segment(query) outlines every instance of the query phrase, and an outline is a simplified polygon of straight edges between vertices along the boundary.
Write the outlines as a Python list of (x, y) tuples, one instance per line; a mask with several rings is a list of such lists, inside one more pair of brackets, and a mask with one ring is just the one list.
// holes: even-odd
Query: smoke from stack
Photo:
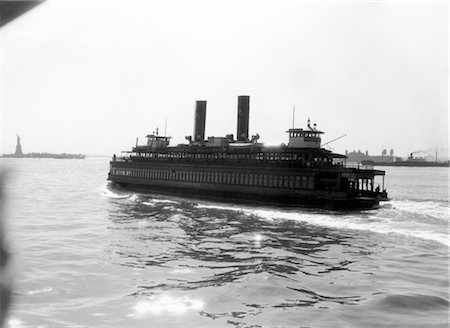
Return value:
[(238, 96), (238, 109), (237, 132), (237, 140), (242, 142), (246, 142), (250, 139), (248, 139), (249, 133), (248, 135), (249, 125), (249, 96)]

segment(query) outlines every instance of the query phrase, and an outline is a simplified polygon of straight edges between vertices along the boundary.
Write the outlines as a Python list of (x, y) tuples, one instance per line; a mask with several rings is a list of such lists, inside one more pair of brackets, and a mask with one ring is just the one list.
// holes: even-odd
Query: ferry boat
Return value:
[[(196, 101), (194, 135), (186, 138), (189, 143), (169, 146), (171, 136), (159, 136), (157, 132), (146, 136), (148, 142), (144, 145), (137, 145), (130, 151), (125, 151), (119, 156), (114, 155), (111, 161), (108, 179), (115, 185), (130, 190), (193, 197), (205, 197), (209, 199), (269, 204), (291, 205), (303, 207), (324, 208), (336, 210), (347, 209), (370, 209), (378, 206), (380, 202), (388, 200), (387, 193), (384, 187), (384, 171), (366, 167), (351, 167), (346, 165), (346, 156), (332, 152), (321, 147), (321, 135), (324, 133), (308, 120), (307, 128), (292, 128), (288, 130), (289, 141), (287, 145), (269, 146), (259, 142), (259, 134), (248, 137), (250, 96), (238, 96), (237, 134), (236, 140), (232, 134), (221, 137), (205, 137), (206, 100)], [(376, 181), (381, 179), (380, 184), (375, 187)]]

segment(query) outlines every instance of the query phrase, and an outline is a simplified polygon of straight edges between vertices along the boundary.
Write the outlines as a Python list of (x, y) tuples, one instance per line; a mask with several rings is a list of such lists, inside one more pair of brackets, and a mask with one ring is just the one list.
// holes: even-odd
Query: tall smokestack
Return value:
[(204, 141), (205, 137), (205, 131), (206, 109), (206, 104), (207, 102), (203, 100), (197, 100), (196, 103), (195, 121), (194, 128), (194, 141), (196, 142), (200, 142)]
[(249, 119), (249, 96), (247, 96), (241, 95), (243, 96), (238, 96), (238, 109), (237, 132), (237, 140), (245, 142), (248, 141)]

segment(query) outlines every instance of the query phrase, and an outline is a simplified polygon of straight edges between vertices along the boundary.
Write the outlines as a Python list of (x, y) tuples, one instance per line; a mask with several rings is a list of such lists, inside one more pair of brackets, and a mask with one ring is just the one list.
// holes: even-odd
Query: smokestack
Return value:
[(249, 118), (249, 96), (238, 96), (238, 109), (237, 132), (237, 140), (240, 141), (244, 142), (248, 141)]
[(197, 100), (196, 103), (195, 121), (194, 128), (194, 141), (197, 142), (203, 142), (205, 138), (205, 131), (206, 109), (206, 104), (207, 102), (203, 100)]

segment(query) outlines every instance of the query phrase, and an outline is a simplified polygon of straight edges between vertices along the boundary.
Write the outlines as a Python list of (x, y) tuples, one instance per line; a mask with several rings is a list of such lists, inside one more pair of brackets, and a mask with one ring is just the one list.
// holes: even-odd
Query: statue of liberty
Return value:
[(20, 156), (23, 155), (22, 148), (20, 142), (20, 137), (21, 136), (17, 135), (17, 142), (15, 154), (16, 155)]

